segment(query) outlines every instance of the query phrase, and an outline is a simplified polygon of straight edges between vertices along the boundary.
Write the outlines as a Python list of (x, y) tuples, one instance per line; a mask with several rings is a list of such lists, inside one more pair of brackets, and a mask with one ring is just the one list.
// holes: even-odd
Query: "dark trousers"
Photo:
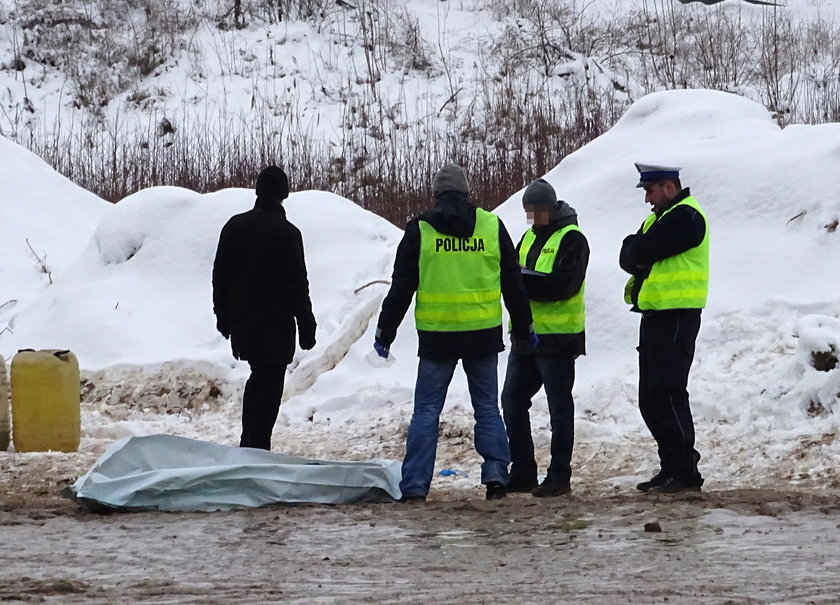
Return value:
[(661, 470), (690, 484), (702, 484), (703, 480), (697, 468), (700, 455), (695, 448), (695, 434), (687, 387), (688, 378), (695, 351), (695, 343), (700, 325), (700, 314), (692, 312), (665, 311), (650, 313), (642, 318), (640, 327), (639, 354), (639, 402), (641, 414), (658, 447)]
[(574, 437), (574, 404), (572, 393), (575, 375), (574, 357), (570, 355), (525, 355), (512, 352), (509, 356), (507, 370), (501, 400), (511, 454), (511, 483), (528, 484), (537, 481), (537, 469), (529, 413), (534, 395), (544, 386), (548, 405), (551, 429), (550, 463), (547, 472), (548, 477), (567, 484), (571, 476), (571, 461)]
[(278, 414), (284, 387), (286, 364), (249, 362), (251, 373), (246, 383), (243, 397), (242, 430), (240, 446), (270, 450), (270, 444), (271, 436)]

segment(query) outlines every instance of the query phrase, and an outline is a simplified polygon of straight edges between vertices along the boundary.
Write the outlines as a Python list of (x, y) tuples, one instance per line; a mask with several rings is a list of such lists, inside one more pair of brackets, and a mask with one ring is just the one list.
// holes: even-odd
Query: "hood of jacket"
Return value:
[(553, 233), (562, 229), (569, 225), (578, 225), (578, 219), (576, 211), (565, 202), (558, 202), (558, 207), (556, 213), (552, 212), (550, 224), (544, 225), (534, 225), (533, 229), (536, 234), (549, 236)]
[(435, 205), (420, 215), (419, 219), (427, 222), (436, 230), (444, 234), (459, 237), (470, 237), (474, 234), (476, 219), (476, 207), (469, 200), (467, 195), (461, 192), (453, 191), (448, 191), (438, 197)]

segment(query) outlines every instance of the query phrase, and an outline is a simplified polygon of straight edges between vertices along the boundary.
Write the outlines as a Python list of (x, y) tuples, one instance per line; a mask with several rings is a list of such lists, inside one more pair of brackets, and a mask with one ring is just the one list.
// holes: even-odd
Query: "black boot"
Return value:
[(548, 476), (542, 483), (531, 492), (534, 497), (554, 497), (569, 494), (571, 490), (569, 482), (560, 481), (550, 476)]
[(492, 481), (494, 482), (489, 482), (486, 486), (486, 500), (496, 500), (505, 498), (507, 490), (505, 486), (500, 482)]
[(532, 493), (533, 491), (539, 484), (536, 478), (529, 480), (516, 480), (512, 479), (506, 489), (507, 493)]
[(701, 492), (702, 479), (698, 482), (689, 482), (674, 476), (669, 476), (658, 485), (651, 487), (649, 493), (672, 494), (687, 492)]
[(660, 470), (658, 473), (649, 480), (637, 484), (636, 489), (643, 492), (647, 492), (649, 490), (653, 487), (656, 487), (661, 485), (666, 481), (667, 475), (664, 470)]

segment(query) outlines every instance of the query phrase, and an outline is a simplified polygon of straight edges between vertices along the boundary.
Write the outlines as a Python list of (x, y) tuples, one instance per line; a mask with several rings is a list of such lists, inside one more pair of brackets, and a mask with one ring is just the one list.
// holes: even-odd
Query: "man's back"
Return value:
[(302, 239), (299, 231), (294, 225), (287, 221), (282, 207), (277, 206), (275, 210), (256, 208), (231, 218), (222, 231), (220, 242), (230, 246), (232, 253), (227, 259), (234, 271), (230, 273), (227, 295), (235, 306), (230, 310), (238, 315), (244, 312), (257, 313), (270, 311), (260, 307), (269, 304), (272, 312), (276, 312), (276, 304), (282, 304), (286, 289), (282, 287), (285, 280), (293, 276), (294, 272), (289, 254), (293, 254), (298, 247), (302, 247)]
[(278, 204), (262, 204), (258, 203), (254, 209), (231, 218), (221, 232), (214, 270), (214, 304), (218, 315), (227, 321), (235, 354), (242, 359), (254, 359), (290, 362), (294, 352), (295, 318), (301, 323), (301, 330), (314, 335), (314, 320), (312, 316), (302, 238), (299, 230), (287, 220), (283, 207)]

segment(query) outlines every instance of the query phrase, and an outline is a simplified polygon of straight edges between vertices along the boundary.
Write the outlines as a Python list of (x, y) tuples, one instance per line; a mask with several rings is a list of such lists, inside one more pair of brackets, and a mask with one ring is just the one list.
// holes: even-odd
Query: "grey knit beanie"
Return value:
[(550, 183), (541, 178), (532, 182), (526, 189), (522, 198), (523, 207), (528, 208), (538, 207), (549, 211), (553, 220), (558, 220), (576, 218), (576, 211), (564, 201), (557, 199), (556, 191)]
[(549, 209), (553, 209), (557, 207), (558, 202), (555, 190), (550, 183), (540, 178), (528, 185), (523, 195), (522, 200), (523, 206), (543, 206)]
[(457, 191), (465, 194), (469, 194), (470, 190), (464, 170), (458, 165), (454, 163), (448, 163), (435, 174), (432, 184), (432, 192), (435, 197), (449, 191)]

